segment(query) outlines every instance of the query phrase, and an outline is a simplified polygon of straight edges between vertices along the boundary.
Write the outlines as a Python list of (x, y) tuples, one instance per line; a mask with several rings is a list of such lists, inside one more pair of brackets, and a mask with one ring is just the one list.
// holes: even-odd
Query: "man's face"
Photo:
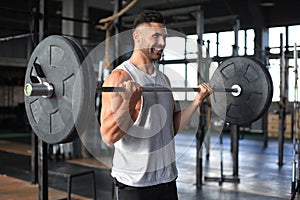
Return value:
[(135, 41), (136, 43), (136, 47), (139, 48), (150, 61), (156, 61), (161, 59), (161, 56), (166, 44), (167, 31), (165, 25), (158, 23), (153, 22), (149, 23), (146, 23), (139, 25), (136, 29), (138, 36), (139, 39)]

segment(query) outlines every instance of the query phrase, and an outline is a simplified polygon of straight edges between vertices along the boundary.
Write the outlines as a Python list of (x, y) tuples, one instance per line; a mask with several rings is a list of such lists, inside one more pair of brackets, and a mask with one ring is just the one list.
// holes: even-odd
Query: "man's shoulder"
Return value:
[(128, 77), (130, 78), (129, 74), (124, 69), (120, 68), (115, 68), (117, 69), (114, 69), (110, 75), (110, 76), (115, 78), (120, 77), (125, 77), (123, 78)]
[(114, 70), (123, 69), (129, 66), (130, 64), (129, 65), (129, 60), (126, 60), (124, 61), (115, 68)]

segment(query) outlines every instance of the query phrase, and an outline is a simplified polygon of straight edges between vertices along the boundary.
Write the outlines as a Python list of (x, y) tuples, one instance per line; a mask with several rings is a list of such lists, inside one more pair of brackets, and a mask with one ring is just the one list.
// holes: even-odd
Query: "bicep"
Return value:
[[(106, 116), (111, 114), (121, 105), (122, 101), (122, 99), (118, 92), (103, 92), (102, 94), (102, 98), (101, 105), (102, 103), (101, 114), (101, 120), (103, 120)], [(109, 75), (105, 81), (102, 86), (105, 87), (116, 87), (120, 84), (125, 81), (130, 80), (130, 78), (128, 74), (125, 71), (121, 70), (116, 70)]]

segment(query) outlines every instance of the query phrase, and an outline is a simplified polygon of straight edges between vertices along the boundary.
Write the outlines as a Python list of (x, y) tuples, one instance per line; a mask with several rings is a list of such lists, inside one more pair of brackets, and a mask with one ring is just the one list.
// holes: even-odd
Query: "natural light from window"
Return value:
[[(163, 60), (171, 62), (177, 60), (176, 64), (170, 64), (160, 65), (160, 68), (170, 79), (172, 87), (195, 87), (198, 82), (198, 73), (197, 56), (198, 52), (197, 35), (190, 35), (186, 37), (168, 37), (166, 41), (167, 46), (164, 51)], [(204, 64), (208, 68), (207, 77), (209, 79), (219, 63), (213, 62), (211, 58), (216, 56), (223, 57), (229, 57), (233, 55), (234, 37), (234, 31), (225, 31), (227, 32), (213, 33), (207, 33), (203, 34), (203, 46), (202, 53)], [(238, 43), (239, 47), (238, 52), (239, 56), (248, 55), (254, 55), (254, 44), (255, 34), (253, 29), (246, 30), (240, 30), (238, 33)], [(274, 92), (272, 101), (275, 102), (280, 100), (280, 60), (278, 56), (278, 59), (270, 59), (267, 66), (273, 80)], [(285, 36), (286, 32), (285, 27), (276, 27), (272, 28), (269, 28), (269, 41), (270, 53), (279, 55), (280, 51), (280, 34), (283, 34), (283, 45), (285, 51), (286, 41)], [(288, 101), (294, 101), (295, 81), (295, 74), (294, 72), (295, 60), (290, 58), (288, 65), (289, 66), (288, 71), (289, 72), (288, 77)], [(300, 25), (288, 26), (288, 34), (289, 50), (293, 51), (295, 43), (300, 45), (300, 39), (299, 35), (300, 29)], [(176, 100), (191, 100), (194, 98), (194, 94), (181, 92), (182, 93), (174, 93)]]

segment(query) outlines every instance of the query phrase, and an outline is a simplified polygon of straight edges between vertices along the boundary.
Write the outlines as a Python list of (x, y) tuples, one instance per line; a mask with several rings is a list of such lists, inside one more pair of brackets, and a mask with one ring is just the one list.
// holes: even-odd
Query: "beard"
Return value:
[(146, 56), (149, 60), (153, 62), (154, 61), (159, 61), (161, 59), (163, 51), (163, 48), (159, 47), (150, 47), (152, 48), (148, 48), (142, 49), (142, 51)]

